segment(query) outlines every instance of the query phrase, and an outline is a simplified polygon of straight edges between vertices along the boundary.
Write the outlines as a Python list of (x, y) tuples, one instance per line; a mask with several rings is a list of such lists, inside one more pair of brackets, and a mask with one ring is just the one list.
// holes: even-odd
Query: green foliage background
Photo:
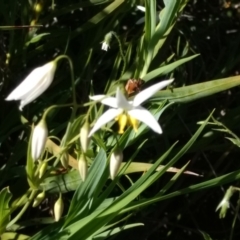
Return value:
[[(240, 116), (239, 99), (239, 56), (240, 48), (239, 19), (240, 1), (227, 2), (223, 0), (167, 1), (108, 0), (68, 1), (9, 1), (1, 0), (0, 5), (0, 77), (1, 105), (0, 124), (0, 233), (4, 239), (64, 239), (67, 231), (71, 239), (239, 239), (238, 194), (232, 195), (230, 207), (224, 219), (219, 219), (219, 214), (214, 211), (230, 185), (238, 186), (239, 178), (239, 120)], [(119, 141), (124, 150), (124, 162), (129, 161), (154, 164), (147, 173), (139, 165), (129, 174), (131, 181), (124, 177), (110, 183), (107, 170), (108, 156), (115, 144), (109, 135), (96, 135), (88, 153), (92, 166), (87, 180), (83, 185), (77, 171), (70, 170), (66, 173), (48, 177), (42, 183), (47, 193), (47, 200), (37, 209), (30, 206), (19, 220), (8, 229), (7, 224), (17, 215), (27, 201), (28, 184), (25, 170), (29, 137), (31, 133), (31, 124), (39, 122), (45, 108), (53, 104), (65, 104), (71, 102), (72, 98), (70, 71), (68, 61), (61, 61), (58, 66), (54, 80), (49, 89), (34, 102), (25, 107), (23, 112), (18, 111), (17, 103), (3, 101), (7, 96), (31, 70), (50, 61), (61, 54), (66, 54), (72, 59), (74, 67), (76, 96), (79, 104), (83, 104), (89, 101), (88, 95), (115, 92), (116, 85), (123, 86), (129, 78), (140, 78), (146, 81), (144, 87), (164, 79), (175, 78), (172, 89), (160, 91), (152, 98), (148, 107), (159, 119), (164, 131), (162, 135), (155, 134), (141, 126), (137, 138), (133, 137), (133, 133), (129, 128)], [(71, 114), (71, 108), (53, 110), (48, 117), (48, 126), (51, 136), (63, 137)], [(86, 106), (78, 109), (72, 132), (73, 141), (69, 146), (69, 153), (76, 158), (75, 151), (78, 145), (76, 137), (83, 122), (83, 117), (87, 110)], [(64, 218), (58, 223), (53, 223), (52, 212), (53, 204), (57, 200), (59, 190), (53, 180), (58, 182), (63, 193), (64, 205)], [(109, 51), (100, 50), (104, 36), (113, 30), (119, 38), (112, 37)], [(145, 5), (147, 10), (144, 23), (137, 25), (136, 21), (145, 16), (143, 12), (136, 10), (136, 5)], [(155, 35), (156, 11), (161, 11), (161, 26)], [(186, 169), (198, 173), (203, 177), (180, 174)], [(165, 171), (172, 166), (181, 169), (175, 175)], [(41, 12), (37, 13), (34, 9), (36, 2), (42, 6)], [(97, 109), (91, 112), (92, 122), (97, 116)], [(206, 119), (212, 123), (211, 113), (215, 120), (215, 126), (207, 123)], [(163, 164), (165, 168), (155, 172), (159, 164)], [(35, 28), (28, 27), (35, 20)], [(59, 165), (55, 170), (63, 170)], [(201, 121), (206, 125), (197, 125)]]

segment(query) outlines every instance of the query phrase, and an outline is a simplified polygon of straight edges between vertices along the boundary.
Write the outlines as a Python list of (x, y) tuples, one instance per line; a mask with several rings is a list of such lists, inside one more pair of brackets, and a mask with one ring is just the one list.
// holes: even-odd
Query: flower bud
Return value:
[(86, 179), (88, 171), (88, 165), (84, 154), (81, 154), (81, 155), (78, 161), (78, 168), (82, 181), (84, 182)]
[(32, 206), (35, 207), (39, 206), (44, 199), (45, 197), (45, 191), (44, 191), (40, 193), (39, 193), (34, 200), (34, 201)]
[(38, 125), (34, 127), (33, 134), (32, 133), (31, 151), (32, 158), (34, 161), (38, 160), (45, 149), (45, 145), (47, 140), (48, 135), (48, 131), (46, 123), (44, 120), (41, 120), (38, 124)]
[(66, 152), (62, 154), (60, 158), (61, 163), (64, 168), (67, 169), (69, 165), (69, 159), (68, 152), (67, 154)]
[(222, 200), (219, 204), (216, 209), (216, 211), (220, 209), (219, 218), (225, 218), (227, 211), (227, 210), (229, 207), (230, 206), (229, 201), (232, 195), (233, 195), (234, 189), (232, 186), (230, 187), (229, 188), (225, 194)]
[[(32, 20), (30, 23), (30, 26), (35, 26), (37, 22), (36, 20)], [(32, 29), (31, 27), (29, 30)]]
[(36, 13), (38, 13), (42, 12), (43, 7), (42, 4), (38, 3), (36, 3), (33, 8)]
[(55, 201), (54, 208), (54, 212), (55, 220), (57, 223), (60, 219), (62, 215), (64, 207), (64, 203), (63, 202), (61, 194), (56, 202)]
[(121, 150), (116, 150), (111, 154), (110, 161), (110, 176), (112, 180), (115, 178), (118, 172), (122, 162), (123, 158), (123, 154)]
[(45, 173), (47, 169), (48, 164), (45, 160), (43, 163), (42, 161), (39, 171), (39, 178), (41, 179)]
[(81, 129), (80, 130), (80, 144), (84, 153), (87, 151), (89, 145), (90, 139), (91, 138), (88, 138), (89, 133), (90, 129), (90, 125), (88, 121), (85, 121), (85, 122)]

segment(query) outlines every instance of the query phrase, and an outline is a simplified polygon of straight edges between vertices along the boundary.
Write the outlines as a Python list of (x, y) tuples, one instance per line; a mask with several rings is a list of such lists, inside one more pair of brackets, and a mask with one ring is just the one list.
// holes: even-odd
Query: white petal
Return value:
[(174, 79), (172, 79), (170, 80), (162, 81), (162, 82), (155, 84), (151, 86), (137, 94), (133, 100), (133, 106), (138, 106), (143, 102), (148, 99), (161, 89), (167, 86), (172, 83)]
[(100, 117), (96, 122), (94, 126), (90, 132), (88, 136), (89, 137), (91, 136), (104, 125), (112, 120), (120, 114), (122, 113), (122, 110), (120, 109), (110, 109), (108, 110), (102, 115)]
[(108, 45), (105, 41), (104, 43), (103, 41), (101, 49), (105, 51), (108, 51), (108, 48), (110, 48), (109, 43)]
[(31, 93), (34, 89), (38, 88), (38, 86), (47, 76), (48, 81), (52, 80), (53, 77), (56, 69), (56, 63), (52, 61), (52, 62), (46, 64), (41, 67), (36, 68), (27, 76), (23, 82), (19, 85), (10, 93), (6, 99), (7, 100), (22, 100)]
[(122, 93), (120, 89), (118, 88), (117, 87), (116, 95), (116, 99), (118, 108), (119, 108), (123, 109), (128, 110), (132, 109), (132, 105), (130, 104), (129, 103), (126, 98)]
[(135, 6), (137, 7), (137, 9), (143, 12), (147, 11), (146, 10), (146, 8), (140, 5)]
[(160, 134), (162, 133), (162, 130), (159, 124), (151, 113), (146, 109), (142, 107), (138, 107), (129, 111), (128, 112), (129, 115), (140, 121), (144, 123), (148, 126), (154, 131)]
[(53, 75), (49, 74), (47, 75), (39, 81), (37, 86), (30, 91), (29, 93), (24, 96), (22, 96), (22, 100), (21, 100), (19, 109), (22, 110), (23, 107), (34, 100), (42, 94), (50, 85), (51, 84), (53, 79)]
[(117, 103), (116, 98), (112, 97), (109, 97), (105, 95), (97, 95), (93, 96), (89, 96), (90, 99), (94, 101), (99, 101), (103, 104), (109, 106), (113, 108), (117, 108)]

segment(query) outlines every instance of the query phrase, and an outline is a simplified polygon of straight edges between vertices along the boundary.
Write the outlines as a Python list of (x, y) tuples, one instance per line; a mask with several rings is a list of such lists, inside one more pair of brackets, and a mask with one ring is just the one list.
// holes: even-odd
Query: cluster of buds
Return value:
[(88, 166), (86, 158), (86, 153), (88, 149), (89, 146), (90, 138), (88, 137), (90, 129), (90, 125), (87, 119), (81, 128), (80, 131), (80, 144), (82, 152), (78, 160), (78, 167), (79, 173), (83, 182), (85, 181), (87, 176), (88, 170)]

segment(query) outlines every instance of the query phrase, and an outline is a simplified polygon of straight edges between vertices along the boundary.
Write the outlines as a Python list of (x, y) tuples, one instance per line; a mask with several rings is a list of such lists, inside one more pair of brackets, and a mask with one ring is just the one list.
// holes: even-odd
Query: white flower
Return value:
[(141, 11), (144, 12), (146, 12), (146, 8), (140, 5), (137, 5), (136, 8)]
[(156, 93), (156, 92), (172, 83), (173, 79), (170, 80), (167, 80), (153, 85), (137, 94), (132, 101), (128, 101), (125, 97), (121, 92), (119, 88), (117, 88), (116, 97), (109, 97), (105, 95), (99, 95), (91, 96), (90, 99), (96, 101), (100, 101), (104, 104), (112, 107), (104, 113), (96, 122), (89, 134), (89, 137), (104, 125), (115, 118), (118, 120), (120, 127), (119, 133), (123, 133), (125, 127), (127, 123), (133, 126), (134, 130), (137, 131), (138, 120), (144, 123), (150, 127), (154, 131), (160, 134), (163, 132), (159, 124), (151, 113), (146, 109), (139, 105), (142, 103)]
[(56, 61), (52, 61), (40, 67), (34, 69), (25, 79), (25, 80), (12, 91), (5, 100), (9, 101), (14, 100), (21, 100), (19, 108), (21, 111), (23, 107), (34, 100), (39, 96), (49, 87), (52, 82), (56, 68)]
[(31, 154), (34, 161), (38, 160), (40, 157), (45, 148), (46, 140), (47, 140), (48, 132), (47, 126), (44, 120), (41, 120), (38, 125), (34, 128), (32, 136), (31, 149)]
[(230, 206), (229, 201), (224, 198), (223, 198), (221, 202), (219, 204), (216, 209), (216, 211), (221, 208), (229, 208)]
[(102, 48), (101, 49), (105, 51), (109, 51), (108, 50), (110, 47), (110, 43), (112, 38), (113, 32), (111, 31), (105, 35), (104, 40), (102, 43)]
[(111, 154), (110, 161), (110, 176), (112, 180), (115, 178), (118, 172), (122, 162), (123, 158), (123, 154), (121, 150), (116, 150)]
[(101, 49), (105, 51), (108, 51), (108, 48), (110, 48), (109, 44), (107, 42), (103, 42), (102, 45)]

